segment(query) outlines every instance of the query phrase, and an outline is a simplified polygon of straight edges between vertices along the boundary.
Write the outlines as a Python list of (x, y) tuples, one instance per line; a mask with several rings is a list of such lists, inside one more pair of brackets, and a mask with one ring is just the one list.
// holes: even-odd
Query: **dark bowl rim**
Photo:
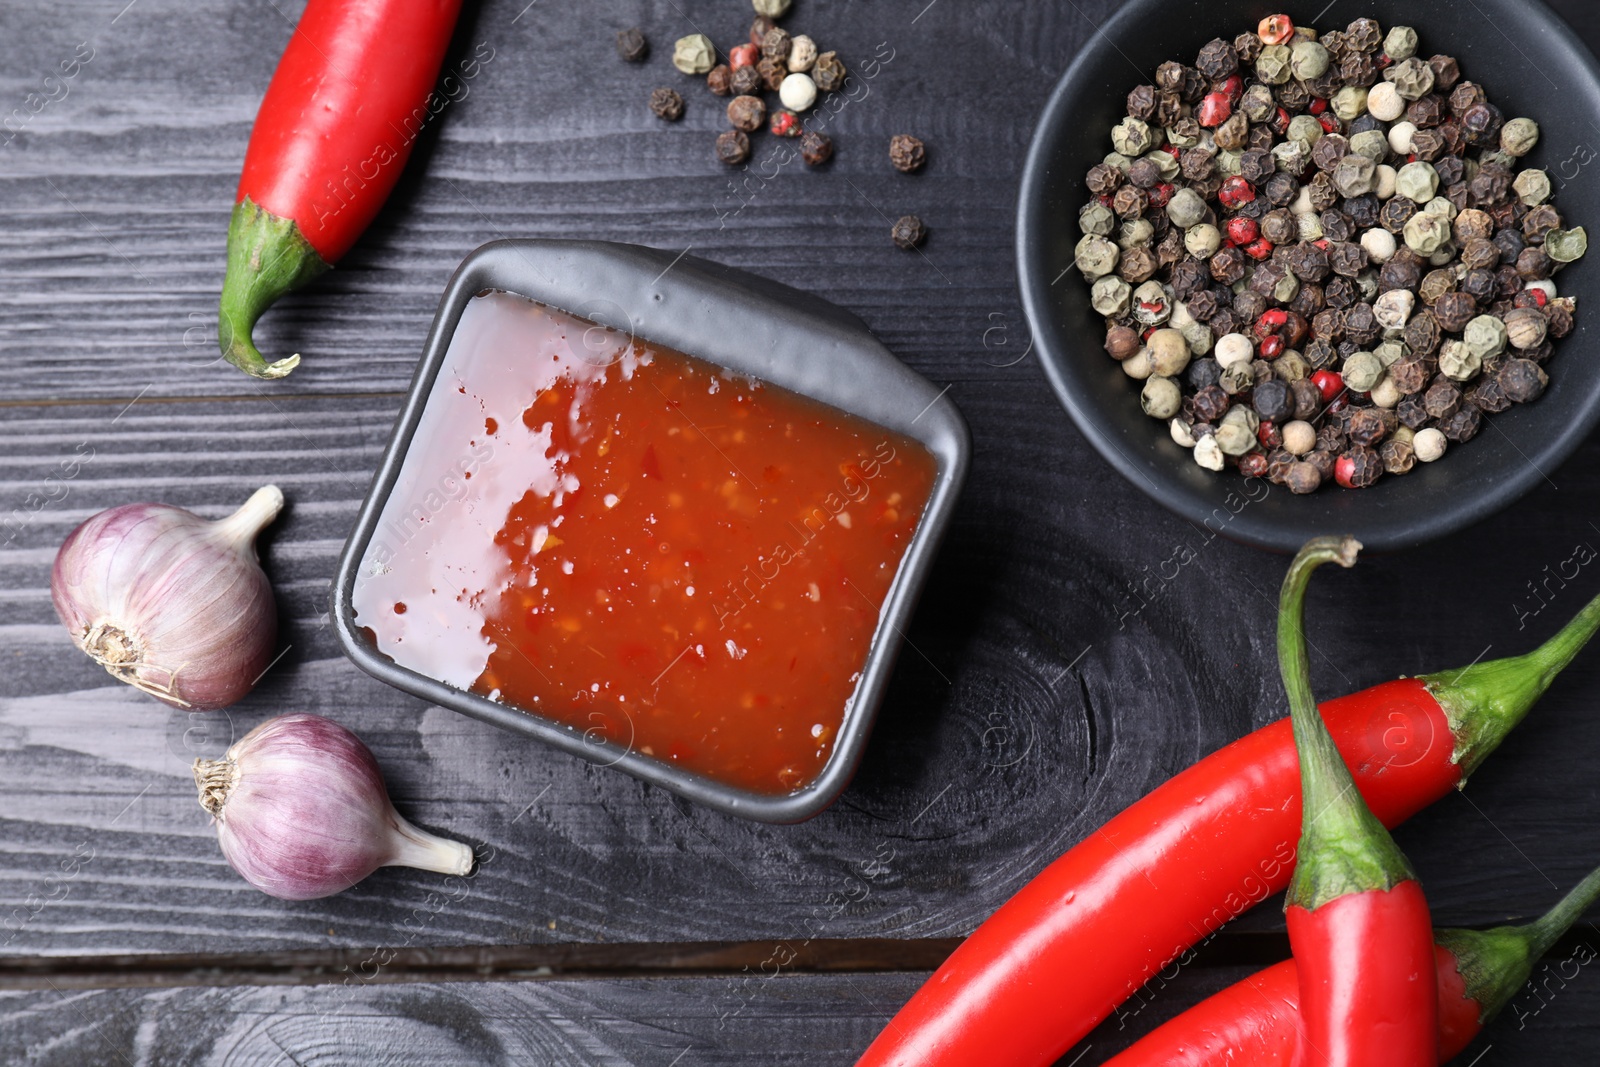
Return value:
[[(762, 822), (797, 823), (818, 814), (845, 789), (859, 764), (914, 607), (951, 519), (970, 459), (970, 431), (951, 398), (890, 354), (856, 316), (809, 294), (696, 257), (618, 242), (551, 239), (504, 239), (483, 245), (464, 258), (447, 284), (401, 410), (340, 557), (332, 592), (330, 618), (342, 650), (359, 668), (383, 682), (442, 707), (541, 741), (595, 764), (612, 767), (710, 808)], [(880, 612), (873, 639), (834, 748), (820, 775), (799, 791), (773, 795), (749, 792), (646, 756), (626, 747), (452, 686), (395, 663), (360, 636), (352, 600), (358, 572), (401, 469), (464, 308), (476, 293), (488, 289), (507, 291), (716, 363), (723, 359), (637, 325), (662, 312), (650, 310), (668, 292), (682, 297), (690, 312), (704, 316), (681, 328), (689, 338), (723, 324), (716, 316), (766, 316), (799, 339), (848, 351), (852, 366), (879, 388), (872, 404), (883, 405), (885, 390), (900, 389), (903, 409), (921, 411), (888, 427), (924, 444), (939, 462), (932, 493)], [(838, 394), (825, 397), (761, 373), (764, 379), (859, 415), (861, 404), (844, 403), (852, 384), (841, 381)], [(572, 276), (611, 281), (611, 290), (572, 295)], [(656, 278), (632, 293), (626, 287), (654, 274)]]
[[(1125, 479), (1175, 515), (1208, 529), (1218, 505), (1191, 496), (1179, 487), (1152, 480), (1146, 469), (1118, 446), (1116, 428), (1104, 406), (1074, 388), (1067, 371), (1070, 344), (1056, 347), (1048, 313), (1049, 270), (1035, 268), (1043, 261), (1046, 226), (1062, 224), (1045, 216), (1045, 188), (1049, 180), (1049, 155), (1058, 137), (1074, 135), (1070, 116), (1084, 71), (1096, 58), (1090, 53), (1095, 39), (1111, 39), (1127, 25), (1164, 6), (1163, 0), (1127, 0), (1079, 51), (1054, 86), (1037, 123), (1022, 170), (1017, 201), (1015, 259), (1021, 304), (1048, 381), (1075, 426), (1094, 448)], [(1427, 516), (1396, 521), (1375, 514), (1362, 534), (1369, 552), (1399, 551), (1445, 537), (1500, 512), (1528, 492), (1575, 452), (1600, 423), (1600, 390), (1595, 391), (1576, 418), (1555, 429), (1512, 476), (1480, 484)], [(1220, 532), (1228, 539), (1277, 552), (1293, 553), (1311, 536), (1328, 532), (1310, 524), (1302, 525), (1262, 519), (1246, 508), (1231, 516)], [(1480, 0), (1487, 4), (1514, 6), (1519, 18), (1556, 38), (1588, 73), (1592, 93), (1600, 97), (1600, 62), (1542, 0)]]

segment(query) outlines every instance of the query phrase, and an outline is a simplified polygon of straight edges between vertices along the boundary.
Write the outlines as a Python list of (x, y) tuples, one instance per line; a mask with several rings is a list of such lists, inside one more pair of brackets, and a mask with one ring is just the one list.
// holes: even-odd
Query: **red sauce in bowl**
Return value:
[(921, 444), (819, 402), (507, 294), (489, 292), (468, 303), (365, 558), (353, 595), (358, 620), (381, 650), (403, 666), (729, 785), (764, 794), (790, 793), (816, 779), (827, 763), (879, 624), (879, 613), (932, 490), (936, 461)]

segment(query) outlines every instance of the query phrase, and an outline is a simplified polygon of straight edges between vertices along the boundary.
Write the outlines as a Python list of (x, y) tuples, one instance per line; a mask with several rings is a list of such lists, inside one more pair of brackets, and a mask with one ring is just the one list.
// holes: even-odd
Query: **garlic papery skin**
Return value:
[(201, 805), (213, 815), (222, 852), (235, 871), (260, 891), (281, 899), (304, 900), (329, 896), (351, 888), (381, 866), (406, 866), (453, 875), (469, 874), (474, 858), (470, 847), (415, 828), (393, 809), (374, 755), (354, 733), (327, 718), (308, 714), (292, 714), (271, 719), (247, 733), (219, 760), (196, 759), (193, 768)]
[(76, 645), (118, 679), (175, 707), (209, 711), (234, 703), (248, 693), (270, 664), (277, 638), (277, 614), (270, 583), (259, 562), (254, 539), (281, 511), (285, 497), (275, 485), (259, 489), (235, 514), (214, 523), (183, 509), (163, 504), (130, 504), (99, 512), (74, 529), (56, 554), (51, 581), (52, 600)]

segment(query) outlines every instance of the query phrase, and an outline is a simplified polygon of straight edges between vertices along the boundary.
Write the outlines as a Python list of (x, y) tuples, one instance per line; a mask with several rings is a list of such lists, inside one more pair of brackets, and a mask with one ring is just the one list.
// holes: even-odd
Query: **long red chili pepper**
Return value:
[(1361, 546), (1353, 537), (1328, 538), (1310, 540), (1292, 561), (1281, 590), (1278, 627), (1278, 654), (1300, 766), (1303, 820), (1296, 865), (1285, 903), (1289, 940), (1299, 969), (1301, 1034), (1294, 1061), (1297, 1067), (1435, 1067), (1437, 1062), (1438, 994), (1431, 918), (1421, 885), (1406, 856), (1364, 801), (1313, 700), (1303, 622), (1304, 599), (1311, 572), (1328, 561), (1352, 567)]
[[(1301, 1036), (1299, 970), (1292, 959), (1263, 970), (1223, 990), (1173, 1018), (1104, 1064), (1108, 1067), (1289, 1067)], [(1539, 960), (1590, 906), (1600, 899), (1600, 870), (1593, 871), (1553, 908), (1532, 924), (1479, 931), (1446, 929), (1436, 931), (1434, 952), (1438, 990), (1438, 1063), (1444, 1063), (1458, 1055), (1523, 988)]]
[[(1011, 1067), (1048, 1067), (1161, 969), (1226, 922), (1288, 885), (1300, 823), (1298, 767), (1289, 721), (1280, 719), (1203, 759), (1132, 805), (1043, 870), (975, 931), (898, 1013), (859, 1061), (859, 1067), (968, 1067), (975, 1063), (1003, 1063)], [(1529, 654), (1418, 678), (1390, 682), (1323, 704), (1322, 713), (1371, 810), (1388, 826), (1396, 825), (1457, 787), (1493, 751), (1600, 626), (1599, 597), (1545, 644)]]
[(315, 278), (341, 258), (373, 219), (397, 181), (421, 127), (430, 114), (427, 104), (452, 34), (462, 0), (309, 0), (271, 81), (252, 130), (228, 235), (228, 267), (221, 298), (218, 338), (223, 354), (239, 368), (260, 378), (281, 378), (299, 364), (298, 354), (269, 364), (250, 340), (255, 321), (277, 298)]

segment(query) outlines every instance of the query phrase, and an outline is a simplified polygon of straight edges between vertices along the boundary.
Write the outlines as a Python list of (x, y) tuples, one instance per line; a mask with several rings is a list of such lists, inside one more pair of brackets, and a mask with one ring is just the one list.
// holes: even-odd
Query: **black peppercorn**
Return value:
[(1213, 278), (1222, 284), (1231, 286), (1243, 279), (1246, 271), (1246, 256), (1242, 250), (1225, 246), (1212, 256), (1209, 262)]
[(1377, 52), (1383, 38), (1381, 29), (1377, 21), (1371, 18), (1361, 17), (1352, 21), (1343, 32), (1345, 50), (1367, 53)]
[(682, 118), (685, 106), (683, 98), (676, 90), (669, 88), (657, 88), (652, 92), (649, 102), (650, 109), (658, 117), (668, 121), (676, 121)]
[(1140, 245), (1131, 247), (1123, 251), (1118, 261), (1117, 272), (1120, 277), (1134, 285), (1140, 284), (1153, 276), (1159, 265), (1156, 255), (1148, 246)]
[(1414, 313), (1404, 329), (1402, 338), (1415, 356), (1426, 357), (1436, 352), (1441, 342), (1441, 330), (1437, 319), (1431, 310), (1424, 308)]
[(1385, 441), (1378, 450), (1386, 473), (1397, 475), (1405, 474), (1412, 470), (1416, 462), (1413, 446), (1407, 441), (1395, 439)]
[(1312, 151), (1312, 162), (1322, 171), (1331, 173), (1348, 152), (1348, 141), (1340, 134), (1328, 134), (1318, 140)]
[(1563, 304), (1555, 303), (1548, 303), (1544, 310), (1547, 321), (1547, 337), (1560, 339), (1569, 335), (1574, 326), (1574, 319), (1571, 309)]
[(1295, 405), (1289, 384), (1276, 378), (1259, 384), (1254, 389), (1252, 395), (1252, 405), (1262, 419), (1280, 424), (1293, 418)]
[(766, 105), (758, 96), (742, 95), (731, 100), (726, 108), (727, 119), (734, 128), (747, 133), (759, 130), (765, 121), (766, 113)]
[(1310, 104), (1311, 94), (1305, 84), (1297, 80), (1291, 80), (1275, 87), (1274, 94), (1280, 105), (1292, 114), (1305, 111)]
[(1359, 290), (1354, 281), (1347, 277), (1336, 275), (1329, 280), (1325, 287), (1325, 297), (1329, 307), (1341, 310), (1347, 308), (1357, 301), (1359, 297)]
[(1232, 402), (1227, 392), (1218, 384), (1212, 384), (1198, 389), (1192, 400), (1195, 412), (1201, 422), (1216, 422), (1225, 414)]
[(1145, 121), (1152, 119), (1155, 113), (1158, 97), (1158, 90), (1152, 85), (1139, 85), (1129, 92), (1126, 102), (1126, 111), (1129, 116)]
[(1424, 359), (1420, 357), (1412, 356), (1397, 361), (1388, 367), (1387, 376), (1401, 394), (1408, 396), (1421, 392), (1428, 383), (1431, 372)]
[(1428, 63), (1434, 74), (1436, 88), (1443, 92), (1448, 92), (1456, 85), (1460, 78), (1459, 64), (1454, 57), (1442, 55), (1435, 55), (1429, 59)]
[(1498, 384), (1506, 397), (1515, 403), (1526, 403), (1537, 399), (1544, 391), (1548, 383), (1548, 377), (1541, 367), (1528, 359), (1513, 359), (1507, 361), (1500, 369), (1497, 375)]
[(1515, 266), (1518, 277), (1526, 281), (1548, 279), (1553, 271), (1554, 263), (1542, 247), (1530, 246), (1523, 249), (1516, 258)]
[(1362, 52), (1347, 52), (1340, 61), (1340, 74), (1344, 81), (1350, 85), (1365, 88), (1371, 87), (1378, 79), (1378, 70), (1372, 56)]
[(1444, 97), (1436, 93), (1431, 93), (1409, 103), (1404, 116), (1405, 120), (1422, 129), (1438, 127), (1444, 120), (1448, 112), (1448, 104)]
[(1419, 160), (1431, 162), (1439, 159), (1445, 150), (1445, 136), (1440, 129), (1417, 130), (1411, 137), (1412, 155)]
[(789, 74), (785, 60), (766, 57), (759, 61), (756, 67), (762, 83), (765, 88), (772, 91), (778, 91), (783, 81)]
[(1429, 415), (1436, 419), (1446, 419), (1455, 414), (1460, 408), (1461, 396), (1460, 390), (1451, 382), (1444, 380), (1436, 380), (1423, 395), (1423, 404)]
[(898, 247), (905, 250), (915, 249), (925, 241), (928, 231), (921, 219), (914, 215), (904, 215), (894, 223), (891, 232), (891, 238)]
[(1463, 406), (1449, 418), (1442, 421), (1439, 428), (1450, 441), (1460, 443), (1467, 441), (1476, 435), (1481, 425), (1481, 412), (1474, 406)]
[(1253, 148), (1243, 153), (1240, 160), (1240, 175), (1253, 184), (1264, 183), (1275, 171), (1276, 165), (1270, 149)]
[(749, 157), (750, 147), (748, 138), (744, 132), (737, 130), (728, 130), (718, 136), (716, 143), (716, 156), (722, 162), (729, 165), (736, 165), (744, 162)]
[(1460, 281), (1461, 292), (1473, 297), (1482, 306), (1494, 300), (1498, 290), (1498, 280), (1495, 273), (1484, 269), (1474, 269), (1467, 272)]
[(1505, 119), (1496, 105), (1486, 102), (1481, 102), (1468, 109), (1460, 115), (1460, 125), (1466, 137), (1467, 143), (1474, 146), (1493, 144), (1498, 138)]
[[(919, 170), (926, 162), (926, 151), (923, 142), (914, 136), (902, 134), (891, 138), (889, 149), (889, 157), (892, 164), (896, 169), (904, 173), (909, 173)], [(1154, 163), (1148, 160), (1140, 160), (1141, 163), (1148, 163), (1153, 169)], [(1159, 171), (1155, 176), (1159, 179)]]
[(1359, 230), (1365, 230), (1378, 226), (1381, 207), (1377, 197), (1371, 194), (1345, 199), (1342, 206), (1344, 212)]
[(1414, 260), (1397, 256), (1391, 259), (1380, 268), (1379, 275), (1380, 290), (1387, 292), (1394, 289), (1415, 290), (1420, 281), (1421, 268)]
[(833, 92), (842, 88), (847, 78), (847, 70), (834, 51), (828, 51), (819, 55), (811, 72), (819, 92)]
[(1254, 64), (1259, 57), (1263, 47), (1263, 43), (1258, 34), (1251, 32), (1244, 32), (1234, 38), (1233, 46), (1240, 62)]
[(1220, 380), (1222, 368), (1215, 358), (1205, 357), (1191, 361), (1186, 371), (1185, 378), (1190, 387), (1197, 392), (1209, 386), (1216, 385)]
[[(1294, 462), (1287, 467), (1283, 474), (1283, 483), (1293, 494), (1302, 495), (1313, 493), (1319, 488), (1325, 476), (1314, 459), (1317, 453), (1312, 453), (1308, 460)], [(1329, 464), (1331, 468), (1331, 455)]]
[(768, 33), (777, 27), (775, 20), (769, 16), (759, 15), (752, 22), (749, 33), (749, 42), (759, 49), (762, 45)]
[(1316, 385), (1307, 378), (1291, 382), (1290, 386), (1294, 404), (1294, 418), (1301, 420), (1311, 420), (1320, 413), (1322, 406), (1321, 392)]
[(1379, 214), (1379, 224), (1389, 232), (1398, 235), (1402, 232), (1406, 223), (1416, 214), (1418, 207), (1414, 201), (1399, 195), (1395, 195), (1383, 204)]
[(1376, 408), (1360, 408), (1353, 411), (1350, 419), (1348, 433), (1350, 440), (1356, 444), (1369, 447), (1375, 445), (1385, 437), (1388, 429), (1383, 418)]
[(1450, 155), (1438, 160), (1434, 164), (1435, 170), (1439, 176), (1440, 184), (1447, 187), (1458, 183), (1465, 179), (1465, 163), (1462, 157), (1458, 155)]
[(1431, 419), (1420, 396), (1411, 396), (1401, 401), (1396, 408), (1396, 412), (1402, 425), (1406, 426), (1414, 430), (1423, 428)]
[(1200, 49), (1195, 67), (1204, 77), (1212, 81), (1226, 78), (1238, 70), (1239, 60), (1234, 46), (1220, 39), (1213, 39)]
[(1330, 209), (1339, 201), (1340, 197), (1331, 174), (1325, 171), (1318, 171), (1306, 185), (1313, 210), (1319, 213)]
[(767, 32), (760, 43), (760, 48), (763, 58), (786, 62), (792, 48), (792, 37), (787, 31), (780, 27), (775, 26)]
[(1234, 312), (1247, 322), (1252, 322), (1258, 319), (1267, 309), (1267, 300), (1260, 292), (1248, 288), (1234, 295)]
[(1321, 213), (1320, 220), (1324, 236), (1329, 242), (1351, 242), (1356, 236), (1356, 225), (1349, 215), (1338, 209), (1329, 209)]
[(1363, 246), (1347, 239), (1333, 240), (1327, 251), (1330, 267), (1335, 274), (1353, 279), (1366, 268), (1368, 261), (1368, 254)]
[(1148, 206), (1148, 197), (1145, 191), (1131, 185), (1123, 185), (1113, 197), (1112, 209), (1118, 217), (1124, 220), (1132, 220), (1142, 215)]
[(642, 62), (648, 57), (649, 43), (639, 28), (634, 27), (619, 31), (616, 35), (616, 49), (620, 58), (628, 62)]
[(732, 91), (732, 71), (726, 64), (718, 64), (707, 74), (706, 79), (707, 86), (714, 95), (725, 96), (730, 95)]
[(1164, 91), (1158, 94), (1156, 110), (1153, 120), (1155, 124), (1164, 127), (1169, 127), (1175, 123), (1182, 117), (1184, 104), (1181, 98), (1177, 92)]
[[(756, 93), (763, 88), (763, 84), (761, 74), (755, 66), (745, 66), (733, 70), (730, 79), (730, 92), (735, 95), (748, 95)], [(1109, 168), (1116, 172), (1119, 185), (1121, 181), (1121, 172), (1114, 168)]]
[(1330, 417), (1317, 428), (1316, 439), (1316, 446), (1318, 450), (1324, 451), (1334, 454), (1341, 452), (1347, 447), (1348, 441), (1343, 422), (1336, 418)]
[(1465, 329), (1466, 324), (1478, 314), (1478, 301), (1469, 294), (1457, 291), (1443, 294), (1434, 304), (1433, 312), (1441, 329), (1451, 333), (1458, 333)]
[(1337, 468), (1342, 483), (1353, 489), (1367, 488), (1377, 482), (1384, 472), (1384, 465), (1380, 454), (1373, 448), (1357, 445), (1348, 449), (1340, 458), (1340, 464)]
[(1283, 208), (1289, 207), (1298, 195), (1300, 184), (1292, 174), (1276, 171), (1269, 176), (1260, 191), (1274, 207)]
[(1510, 407), (1512, 402), (1505, 394), (1498, 377), (1498, 366), (1493, 374), (1488, 374), (1486, 365), (1486, 375), (1464, 396), (1467, 402), (1487, 414), (1498, 413)]
[(826, 134), (816, 131), (807, 131), (802, 136), (800, 144), (803, 161), (810, 166), (820, 166), (832, 158), (834, 149), (832, 141)]

